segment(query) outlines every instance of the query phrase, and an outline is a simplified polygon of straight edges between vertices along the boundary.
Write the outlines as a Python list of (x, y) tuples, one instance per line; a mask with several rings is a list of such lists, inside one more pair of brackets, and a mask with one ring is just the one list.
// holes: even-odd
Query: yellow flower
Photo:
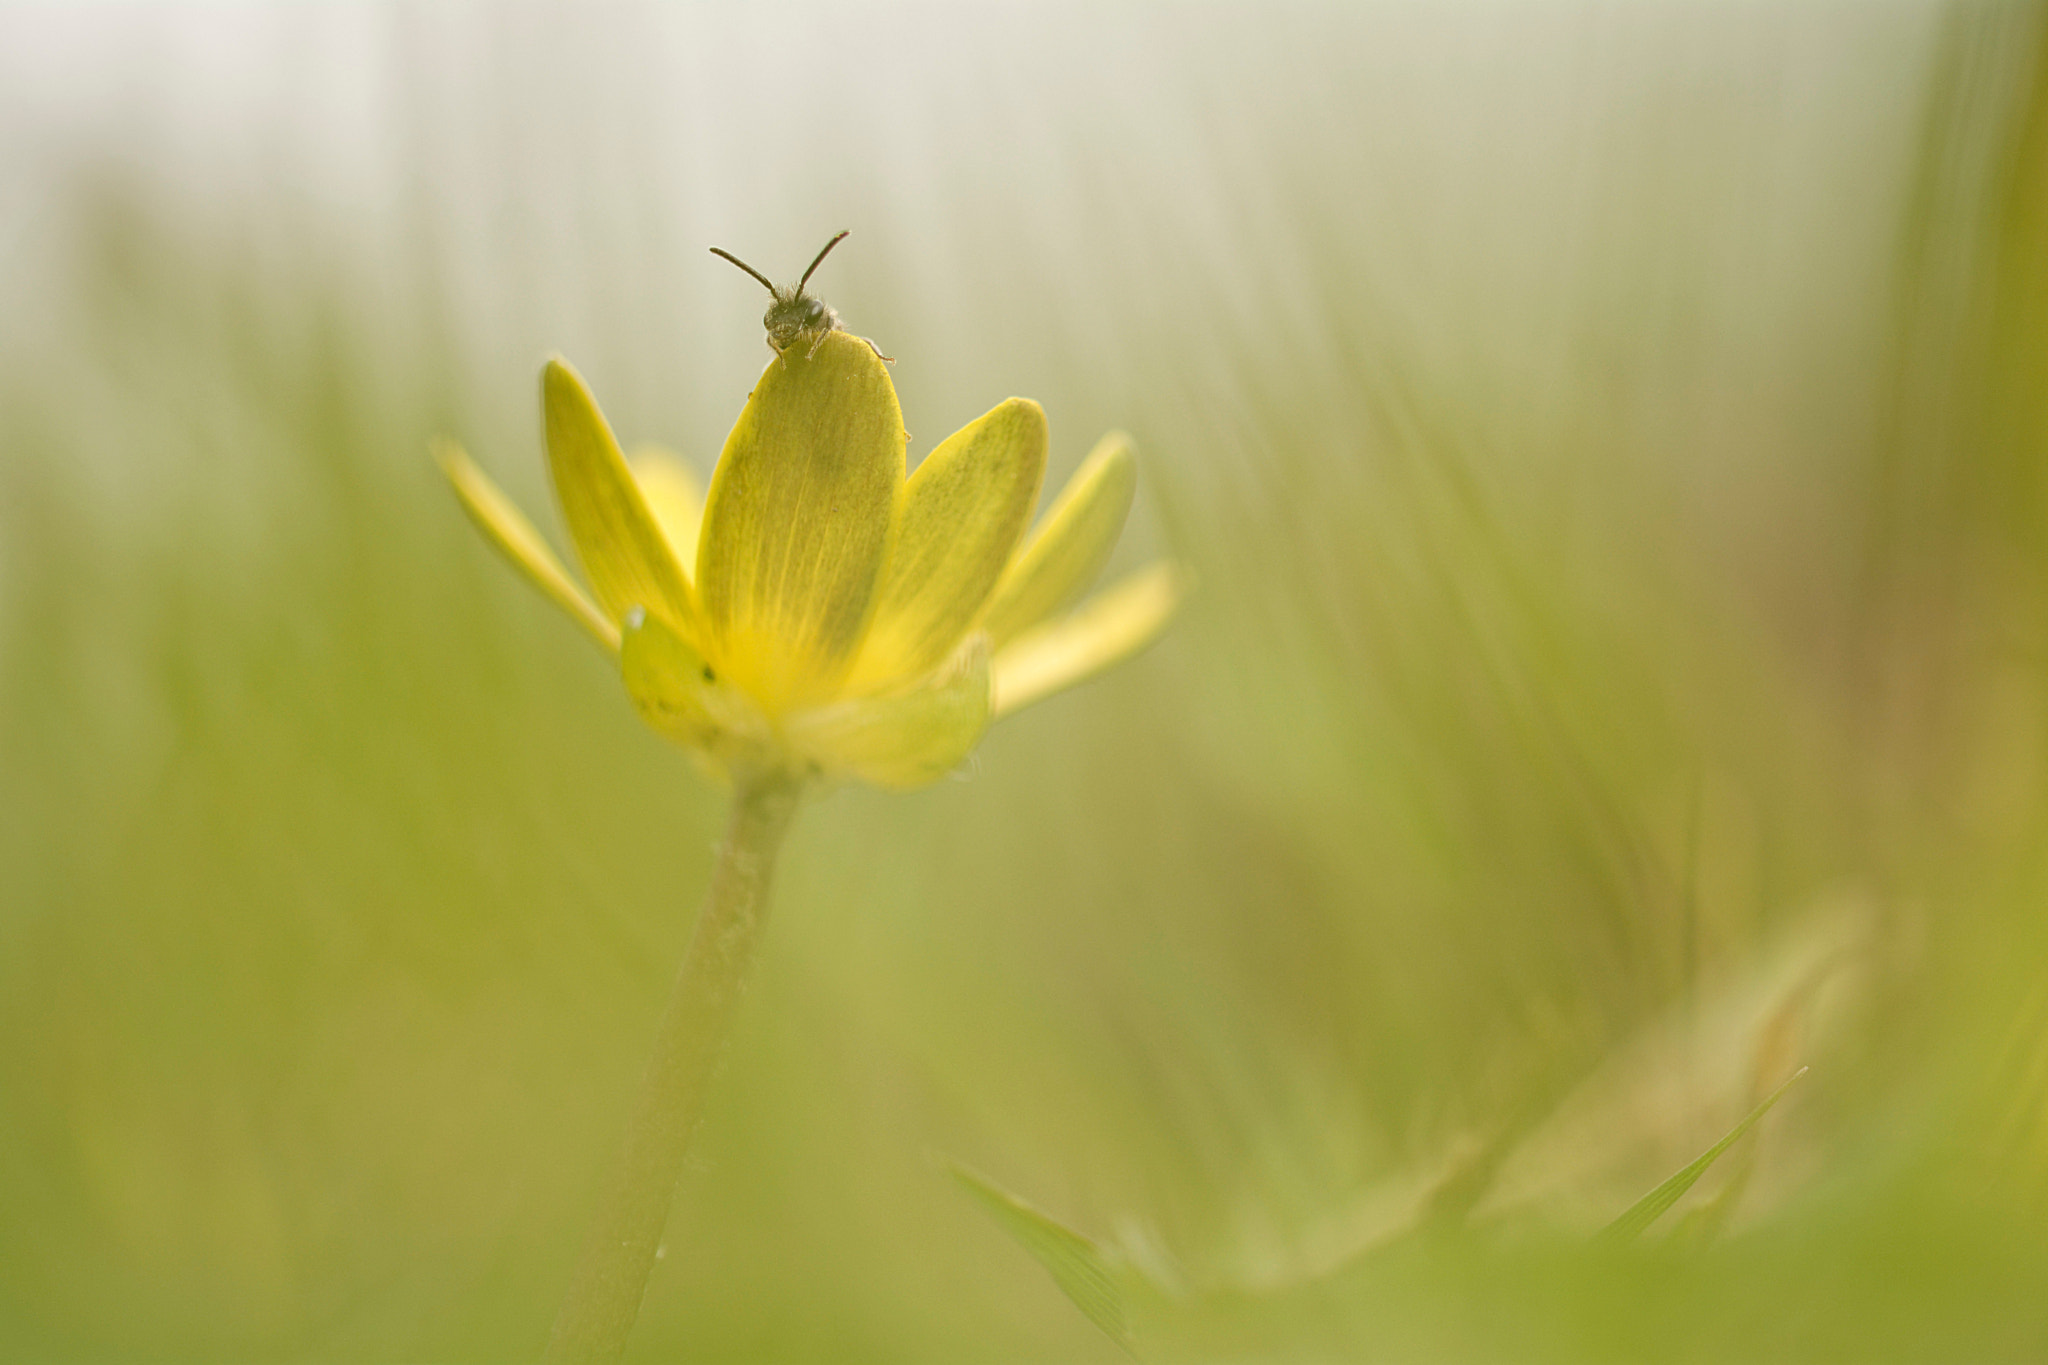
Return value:
[(655, 452), (628, 462), (580, 377), (562, 360), (549, 361), (542, 378), (546, 438), (555, 491), (590, 592), (577, 586), (529, 522), (457, 446), (443, 441), (436, 452), (469, 514), (513, 564), (617, 658), (634, 705), (649, 723), (734, 777), (853, 777), (893, 790), (922, 786), (960, 765), (989, 723), (1138, 651), (1161, 631), (1181, 596), (1182, 574), (1165, 562), (1146, 568), (1076, 606), (1111, 554), (1135, 492), (1135, 465), (1125, 437), (1105, 436), (1029, 537), (1024, 534), (1042, 482), (1048, 436), (1042, 409), (1013, 397), (945, 440), (906, 479), (904, 423), (888, 372), (866, 341), (833, 331), (811, 358), (790, 354), (769, 363), (727, 440), (706, 495), (682, 463)]

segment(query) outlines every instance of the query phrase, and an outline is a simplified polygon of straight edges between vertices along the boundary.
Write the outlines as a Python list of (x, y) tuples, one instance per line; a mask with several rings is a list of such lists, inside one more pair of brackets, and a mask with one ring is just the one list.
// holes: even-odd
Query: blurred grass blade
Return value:
[(1100, 1248), (1091, 1240), (1061, 1224), (977, 1174), (956, 1163), (949, 1166), (952, 1174), (1020, 1245), (1044, 1266), (1058, 1286), (1097, 1327), (1128, 1349), (1129, 1339), (1122, 1293)]
[(1710, 1166), (1758, 1122), (1808, 1070), (1801, 1067), (1722, 1138), (1698, 1158), (1644, 1196), (1598, 1235), (1601, 1241), (1632, 1241), (1682, 1197), (1705, 1173)]

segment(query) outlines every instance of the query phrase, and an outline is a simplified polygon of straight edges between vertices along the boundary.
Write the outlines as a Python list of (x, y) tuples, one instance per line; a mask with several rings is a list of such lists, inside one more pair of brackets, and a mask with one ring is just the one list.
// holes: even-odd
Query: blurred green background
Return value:
[[(1124, 1358), (945, 1173), (960, 1160), (1107, 1246), (1127, 1269), (1135, 1347), (1144, 1360), (2040, 1360), (2048, 1351), (2048, 536), (2048, 10), (2008, 3), (1456, 3), (1438, 5), (0, 8), (0, 1356), (53, 1361), (501, 1361), (539, 1354), (706, 875), (721, 799), (635, 718), (606, 661), (482, 545), (425, 455), (432, 435), (458, 436), (549, 530), (534, 381), (551, 350), (578, 364), (622, 435), (711, 459), (764, 359), (759, 287), (704, 251), (724, 245), (780, 278), (845, 226), (820, 292), (892, 355), (915, 456), (1010, 393), (1045, 404), (1059, 480), (1107, 427), (1132, 430), (1146, 463), (1120, 564), (1177, 554), (1201, 587), (1164, 642), (1138, 661), (997, 727), (962, 778), (905, 798), (842, 790), (801, 814), (762, 961), (635, 1337), (633, 1360), (1098, 1361)], [(1588, 1239), (1802, 1064), (1808, 1078), (1636, 1248)]]

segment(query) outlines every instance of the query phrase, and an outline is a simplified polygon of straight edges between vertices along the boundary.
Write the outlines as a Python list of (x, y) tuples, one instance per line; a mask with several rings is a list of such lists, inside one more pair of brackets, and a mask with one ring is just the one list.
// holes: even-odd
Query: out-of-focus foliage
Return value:
[[(759, 289), (703, 248), (788, 267), (849, 226), (820, 291), (892, 356), (917, 455), (1010, 393), (1045, 404), (1059, 481), (1101, 429), (1129, 428), (1146, 458), (1125, 565), (1171, 551), (1201, 585), (1165, 642), (1137, 663), (994, 730), (965, 778), (905, 798), (843, 791), (800, 815), (759, 973), (634, 1343), (636, 1359), (1117, 1360), (1119, 1351), (946, 1172), (958, 1160), (1100, 1248), (1146, 1359), (2038, 1359), (2048, 1336), (2048, 186), (2048, 31), (2033, 4), (1087, 8), (1083, 9), (11, 9), (0, 20), (0, 1355), (51, 1360), (502, 1360), (538, 1354), (705, 876), (719, 798), (636, 721), (602, 658), (477, 545), (425, 450), (455, 435), (529, 508), (544, 503), (534, 375), (553, 349), (576, 360), (627, 444), (656, 439), (708, 462), (763, 362)], [(1636, 1243), (1593, 1238), (1804, 1065), (1812, 1072)]]

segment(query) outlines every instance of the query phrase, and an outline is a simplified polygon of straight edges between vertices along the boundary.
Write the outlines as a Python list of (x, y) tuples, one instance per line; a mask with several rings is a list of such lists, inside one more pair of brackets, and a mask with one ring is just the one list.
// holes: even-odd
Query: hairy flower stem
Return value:
[(731, 1024), (766, 913), (771, 873), (799, 795), (796, 782), (776, 776), (736, 786), (732, 811), (700, 914), (666, 1009), (625, 1138), (617, 1173), (604, 1199), (551, 1332), (545, 1359), (550, 1362), (613, 1362), (620, 1359), (637, 1316), (665, 1226), (674, 1189), (712, 1077), (725, 1050)]

